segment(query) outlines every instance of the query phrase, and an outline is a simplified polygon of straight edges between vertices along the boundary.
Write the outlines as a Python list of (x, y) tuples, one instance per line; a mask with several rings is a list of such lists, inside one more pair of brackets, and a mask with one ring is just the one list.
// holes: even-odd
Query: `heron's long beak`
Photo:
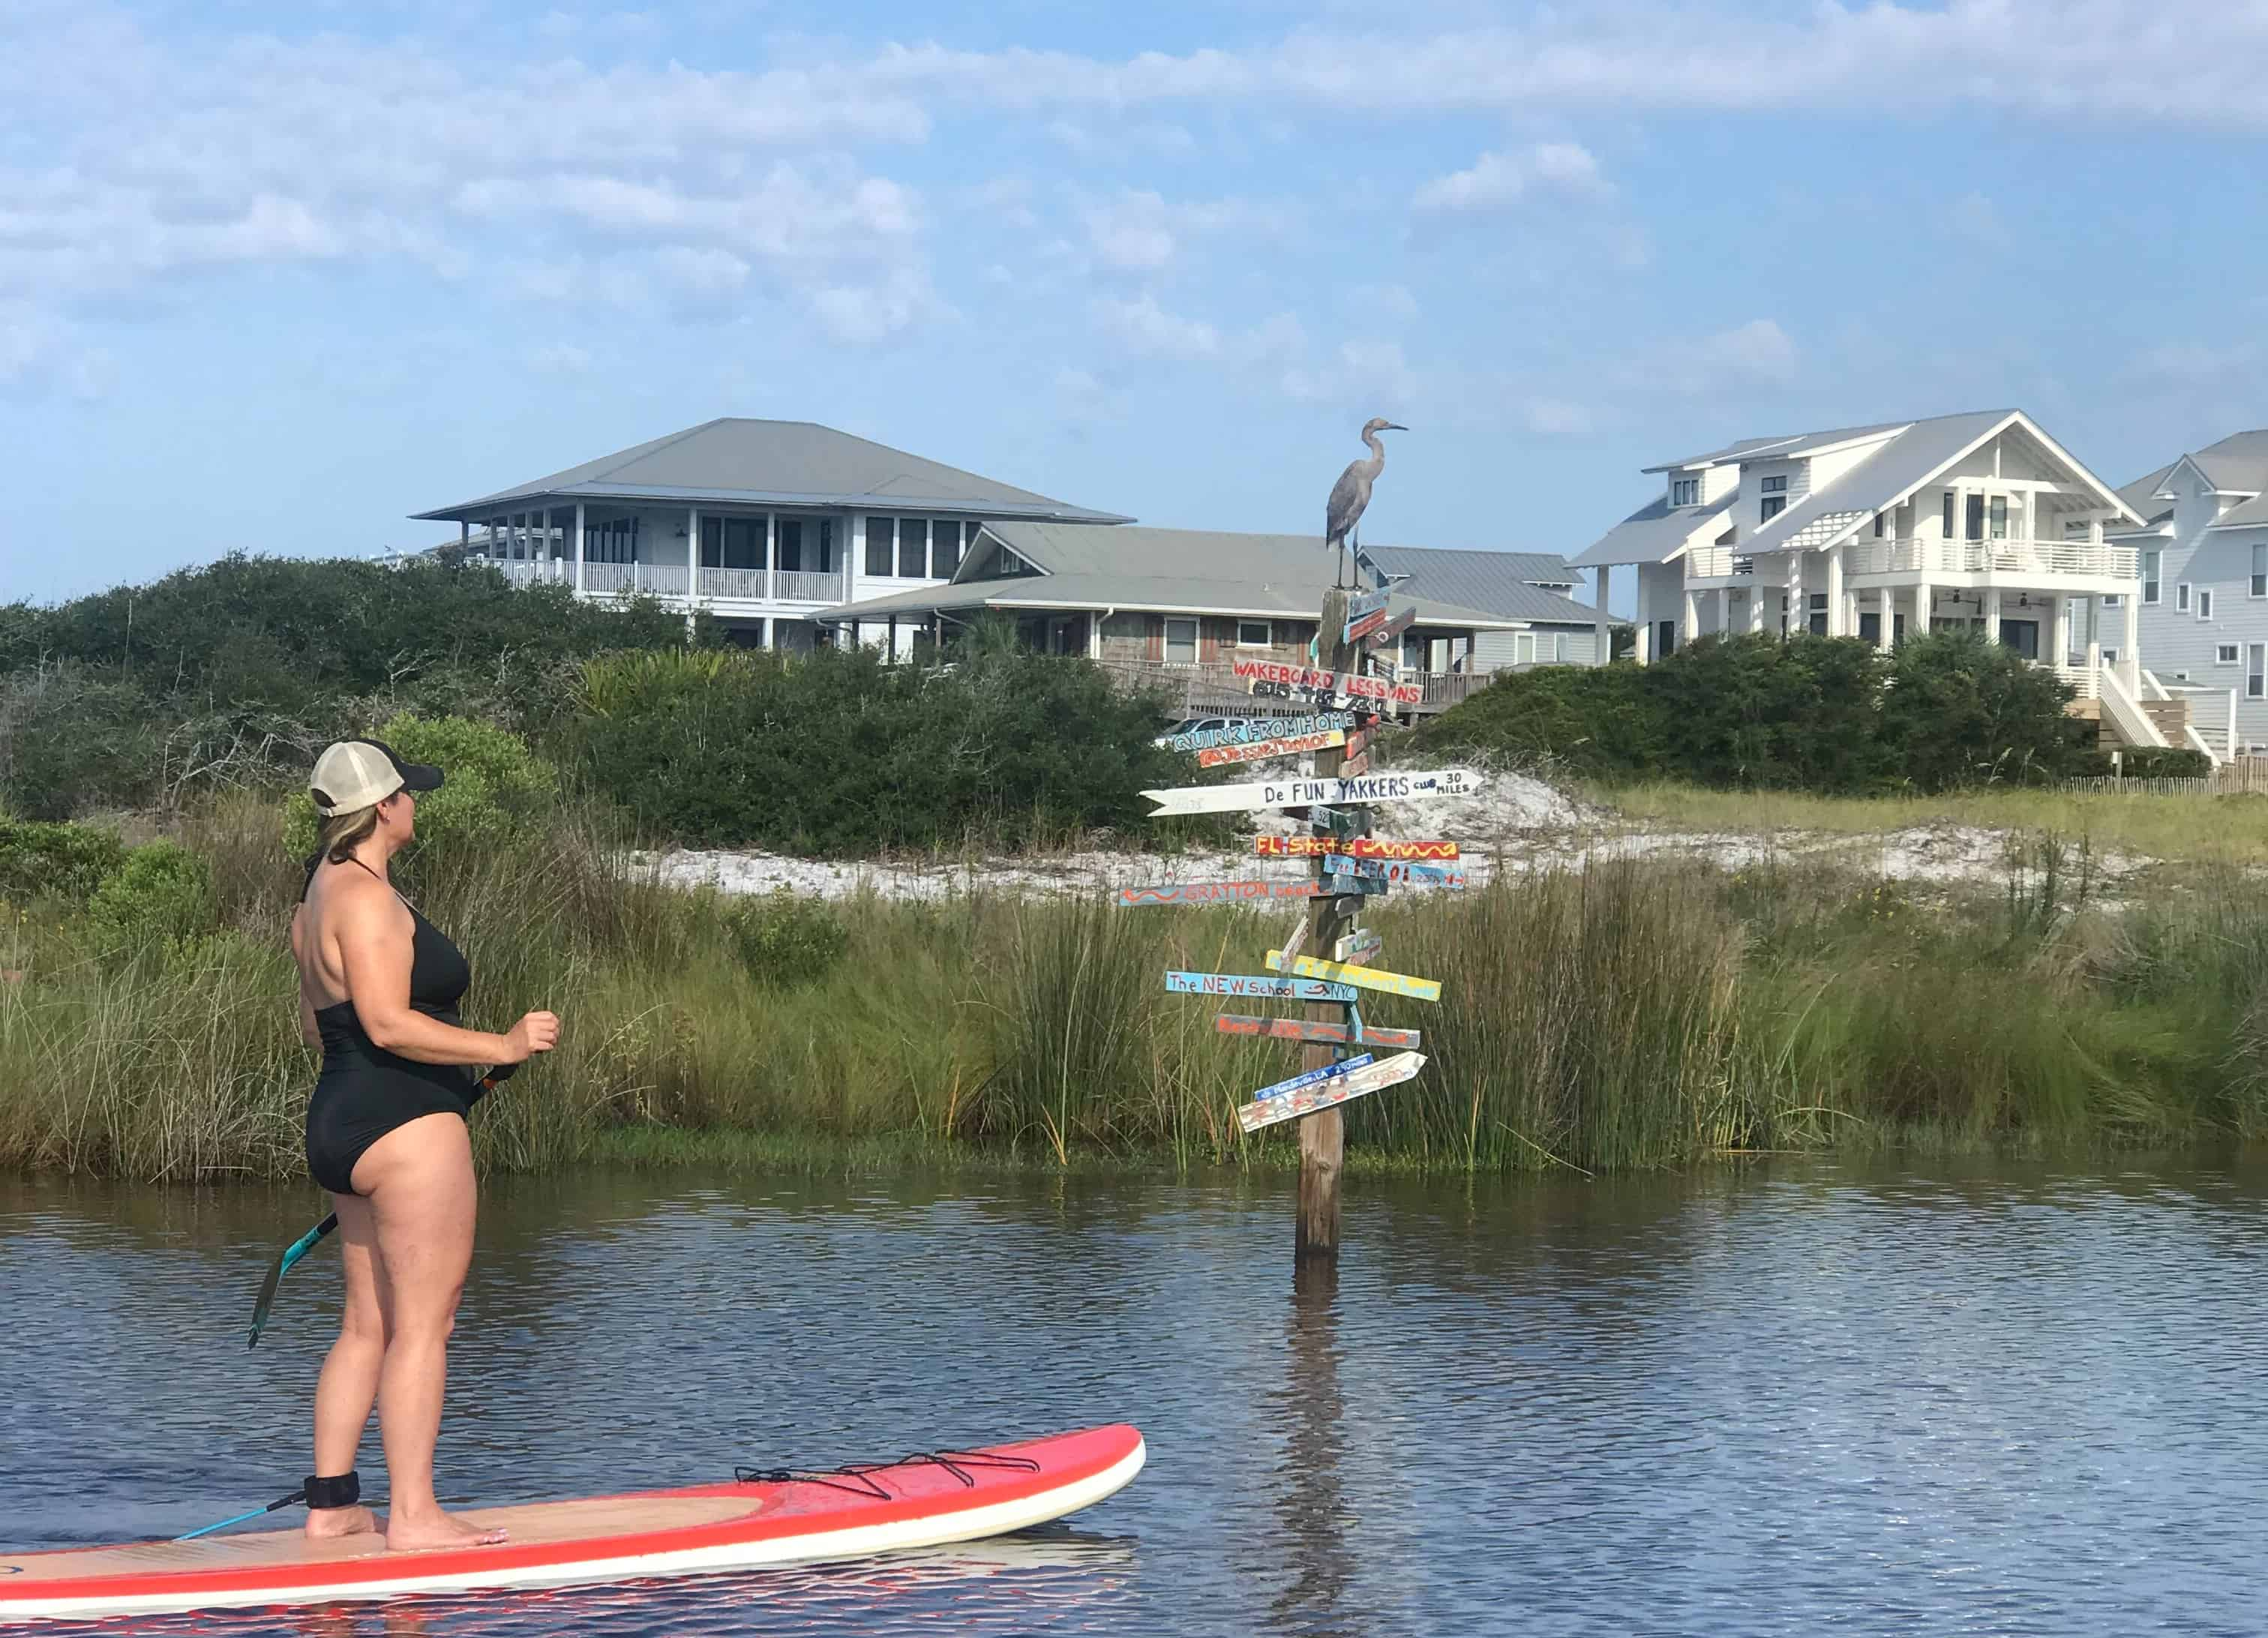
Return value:
[(1387, 427), (1383, 430), (1410, 430), (1405, 426), (1399, 424), (1388, 424)]

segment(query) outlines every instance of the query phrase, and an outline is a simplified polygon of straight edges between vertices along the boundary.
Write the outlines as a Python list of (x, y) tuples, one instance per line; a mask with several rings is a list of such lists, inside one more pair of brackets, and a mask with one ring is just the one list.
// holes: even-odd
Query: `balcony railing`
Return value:
[(768, 598), (767, 571), (756, 568), (722, 568), (703, 566), (700, 572), (698, 583), (700, 594), (704, 597), (756, 601)]
[[(649, 594), (682, 598), (688, 594), (688, 572), (686, 565), (641, 562), (622, 563), (585, 563), (583, 582), (585, 592), (590, 595)], [(568, 564), (570, 580), (572, 577), (572, 564)]]
[(771, 597), (780, 601), (833, 603), (845, 601), (845, 577), (841, 571), (806, 572), (779, 570), (773, 572)]
[(1977, 573), (2076, 576), (2130, 579), (2139, 572), (2136, 550), (2097, 542), (2024, 539), (1945, 540), (1933, 537), (1853, 541), (1844, 546), (1846, 575), (1903, 573)]

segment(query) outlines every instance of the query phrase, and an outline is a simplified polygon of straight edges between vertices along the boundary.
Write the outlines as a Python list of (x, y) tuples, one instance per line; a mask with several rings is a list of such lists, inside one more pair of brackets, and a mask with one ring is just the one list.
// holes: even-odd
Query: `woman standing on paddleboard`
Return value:
[(460, 1028), (458, 1009), (471, 972), (460, 949), (390, 887), (388, 861), (414, 835), (416, 793), (441, 786), (440, 769), (406, 763), (376, 741), (345, 741), (326, 749), (311, 776), (311, 793), (321, 820), (320, 845), (291, 927), (304, 1037), (323, 1047), (323, 1064), (309, 1107), (306, 1147), (313, 1179), (334, 1196), (347, 1288), (342, 1330), (322, 1368), (314, 1404), (314, 1475), (307, 1481), (308, 1534), (331, 1537), (375, 1530), (378, 1521), (360, 1502), (355, 1457), (373, 1405), (379, 1413), (390, 1491), (386, 1532), (389, 1548), (430, 1548), (502, 1538), (449, 1517), (438, 1504), (431, 1473), (446, 1383), (446, 1347), (473, 1251), (476, 1189), (466, 1117), (472, 1081), (466, 1066), (517, 1063), (555, 1044), (559, 1024), (551, 1012), (529, 1012), (503, 1036)]

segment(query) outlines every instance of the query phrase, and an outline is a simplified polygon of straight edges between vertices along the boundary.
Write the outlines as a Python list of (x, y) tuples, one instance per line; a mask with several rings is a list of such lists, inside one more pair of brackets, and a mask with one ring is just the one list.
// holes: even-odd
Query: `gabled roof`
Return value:
[(1597, 612), (1535, 582), (1541, 578), (1572, 585), (1572, 574), (1565, 560), (1554, 554), (1403, 547), (1376, 547), (1366, 549), (1387, 572), (1412, 575), (1407, 589), (1414, 595), (1535, 622), (1593, 624)]
[(2268, 494), (2262, 494), (2233, 507), (2210, 526), (2210, 529), (2231, 529), (2268, 526)]
[(1723, 464), (1728, 461), (1791, 459), (1817, 454), (1843, 445), (1881, 438), (1904, 430), (1915, 423), (1897, 422), (1831, 429), (1790, 436), (1742, 440), (1709, 454), (1644, 469), (1647, 473)]
[(1729, 514), (1735, 497), (1729, 494), (1713, 502), (1697, 505), (1673, 506), (1659, 496), (1629, 517), (1583, 552), (1569, 560), (1569, 567), (1580, 568), (1630, 564), (1659, 564), (1676, 558), (1698, 536), (1712, 541), (1730, 525)]
[(813, 423), (721, 417), (469, 502), (414, 515), (422, 520), (481, 521), (514, 502), (600, 500), (819, 506), (873, 505), (909, 511), (933, 510), (979, 516), (1049, 518), (1105, 523), (1125, 521), (1117, 514), (1089, 511)]
[(1960, 413), (1914, 422), (1843, 475), (1801, 498), (1774, 519), (1742, 536), (1742, 553), (1764, 553), (1799, 547), (1823, 549), (1836, 543), (1874, 514), (1904, 501), (1989, 439), (2012, 427), (2020, 427), (2051, 457), (2094, 490), (2103, 503), (2132, 512), (2120, 498), (2019, 410)]
[(2268, 491), (2268, 428), (2237, 432), (2186, 456), (2205, 476), (2217, 492), (2257, 495)]
[[(981, 579), (976, 572), (991, 554), (981, 536), (951, 583), (842, 605), (816, 616), (828, 623), (947, 610), (1061, 609), (1207, 614), (1313, 620), (1338, 570), (1336, 553), (1325, 551), (1317, 535), (1250, 534), (1125, 526), (1007, 521), (987, 523), (984, 533), (1041, 571), (1039, 574)], [(1419, 624), (1476, 630), (1518, 630), (1527, 620), (1413, 594), (1394, 606), (1415, 606)], [(1593, 612), (1561, 599), (1587, 624)]]
[(2147, 525), (2155, 525), (2171, 518), (2173, 507), (2157, 499), (2158, 491), (2170, 476), (2178, 462), (2172, 462), (2141, 478), (2120, 487), (2116, 492), (2124, 504)]

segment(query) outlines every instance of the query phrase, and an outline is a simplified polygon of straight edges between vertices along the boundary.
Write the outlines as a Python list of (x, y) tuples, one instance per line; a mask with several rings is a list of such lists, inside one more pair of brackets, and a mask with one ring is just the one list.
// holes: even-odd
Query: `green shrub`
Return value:
[(92, 808), (141, 808), (156, 800), (162, 784), (163, 742), (144, 694), (133, 685), (79, 667), (18, 672), (0, 680), (0, 803), (27, 819), (64, 821)]
[(88, 903), (85, 922), (95, 951), (108, 960), (131, 960), (148, 952), (165, 956), (214, 930), (217, 917), (210, 867), (202, 857), (170, 841), (157, 841), (132, 850), (116, 872), (101, 883)]
[[(399, 712), (377, 729), (373, 736), (391, 746), (404, 761), (438, 764), (446, 776), (442, 789), (416, 796), (417, 849), (469, 853), (511, 845), (556, 819), (559, 793), (558, 775), (520, 737), (499, 727), (460, 718), (423, 719)], [(312, 800), (303, 788), (288, 798), (285, 843), (292, 856), (303, 858), (314, 851), (319, 828)]]
[(127, 849), (113, 832), (84, 825), (0, 819), (0, 900), (26, 905), (39, 896), (83, 903), (124, 862)]
[(784, 988), (798, 986), (821, 978), (838, 964), (847, 951), (850, 933), (842, 919), (821, 900), (799, 896), (783, 887), (763, 896), (740, 901), (725, 912), (725, 925), (741, 963), (757, 982)]
[(1151, 833), (1142, 788), (1187, 782), (1191, 759), (1152, 745), (1161, 707), (1154, 698), (1121, 693), (1098, 668), (1083, 660), (986, 646), (944, 668), (888, 664), (872, 648), (825, 649), (795, 658), (769, 652), (600, 661), (585, 666), (576, 741), (582, 766), (595, 786), (652, 830), (686, 842), (835, 853), (959, 845), (973, 838), (1010, 845), (1110, 827)]
[(2071, 690), (2054, 675), (1970, 632), (1943, 632), (1906, 642), (1887, 662), (1874, 645), (1854, 638), (1706, 636), (1646, 667), (1549, 668), (1507, 674), (1418, 731), (1420, 749), (1557, 766), (1576, 775), (1610, 781), (1666, 777), (1721, 787), (1791, 789), (1861, 795), (1904, 788), (1933, 792), (1984, 783), (2041, 783), (2085, 771), (2084, 726), (2066, 711)]

